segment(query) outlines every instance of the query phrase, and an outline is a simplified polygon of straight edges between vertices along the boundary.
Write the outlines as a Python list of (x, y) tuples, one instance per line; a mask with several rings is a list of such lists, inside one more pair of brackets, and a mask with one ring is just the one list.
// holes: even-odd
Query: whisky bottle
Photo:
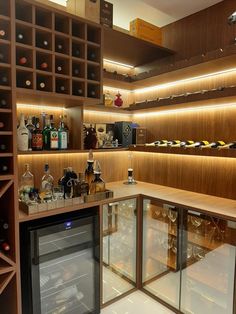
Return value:
[(19, 190), (19, 199), (22, 201), (27, 203), (29, 200), (29, 194), (34, 188), (34, 175), (30, 172), (30, 168), (29, 164), (25, 164), (25, 171), (21, 177), (20, 179)]
[(35, 129), (32, 133), (32, 150), (36, 151), (44, 149), (43, 148), (43, 139), (42, 130), (40, 129), (40, 125), (39, 118), (36, 118), (35, 121)]
[(29, 132), (28, 135), (29, 133), (28, 140), (28, 150), (32, 150), (32, 136), (33, 132), (35, 129), (35, 127), (32, 122), (32, 117), (30, 116), (28, 116), (26, 127), (27, 128)]
[(95, 159), (94, 166), (94, 178), (91, 182), (90, 190), (90, 194), (95, 194), (99, 192), (104, 192), (105, 190), (105, 183), (101, 177), (101, 168), (99, 162), (96, 160)]
[(79, 178), (78, 183), (75, 187), (75, 196), (78, 197), (84, 196), (89, 194), (89, 184), (85, 182), (85, 177), (84, 173), (79, 173)]
[(25, 125), (25, 121), (24, 116), (25, 115), (21, 114), (19, 128), (18, 126), (17, 133), (17, 146), (19, 151), (28, 151), (29, 147), (29, 131)]
[(58, 134), (58, 130), (54, 127), (53, 116), (54, 115), (50, 115), (50, 129), (48, 133), (49, 138), (48, 139), (50, 143), (50, 148), (51, 150), (55, 150), (59, 148)]
[(67, 149), (68, 147), (67, 130), (66, 130), (64, 125), (63, 116), (60, 116), (60, 124), (58, 130), (58, 141), (59, 141), (58, 145), (59, 149), (64, 150), (62, 149)]
[(41, 181), (41, 186), (40, 197), (43, 201), (47, 202), (52, 200), (53, 191), (53, 187), (54, 179), (52, 175), (50, 173), (49, 165), (47, 164), (45, 164), (44, 169), (44, 174)]
[(92, 150), (90, 150), (89, 153), (87, 162), (87, 166), (85, 172), (85, 180), (89, 185), (89, 190), (90, 192), (91, 183), (94, 178), (94, 171), (93, 167), (94, 163)]

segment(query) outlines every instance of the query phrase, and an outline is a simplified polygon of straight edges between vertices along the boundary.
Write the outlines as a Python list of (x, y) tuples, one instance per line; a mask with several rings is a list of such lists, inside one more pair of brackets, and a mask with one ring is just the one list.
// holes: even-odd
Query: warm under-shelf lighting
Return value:
[(193, 111), (199, 111), (204, 110), (204, 111), (208, 110), (227, 109), (236, 108), (236, 102), (234, 103), (224, 103), (211, 105), (201, 106), (192, 107), (182, 108), (173, 109), (167, 110), (163, 110), (139, 113), (134, 113), (133, 116), (136, 117), (141, 117), (156, 116), (173, 114), (178, 113), (185, 113)]
[(103, 90), (107, 90), (110, 91), (118, 93), (116, 92), (121, 91), (128, 93), (132, 93), (133, 91), (125, 89), (120, 88), (116, 88), (109, 86), (103, 86)]
[(130, 69), (134, 69), (134, 66), (132, 65), (126, 64), (111, 60), (107, 59), (104, 58), (103, 61), (111, 64), (123, 67)]
[(134, 93), (142, 93), (151, 92), (157, 90), (163, 89), (176, 86), (181, 84), (188, 83), (193, 81), (200, 80), (207, 78), (216, 76), (224, 74), (230, 74), (236, 72), (236, 68), (232, 68), (224, 70), (196, 76), (194, 77), (190, 77), (185, 79), (174, 81), (167, 83), (157, 85), (133, 90)]
[(66, 110), (66, 108), (62, 107), (52, 106), (44, 105), (40, 105), (24, 104), (19, 104), (18, 102), (17, 107), (19, 109), (27, 109), (27, 108), (43, 110), (48, 110), (59, 111)]
[(118, 108), (112, 107), (112, 109), (117, 109), (117, 112), (113, 111), (111, 112), (110, 110), (109, 112), (109, 107), (107, 107), (107, 109), (108, 111), (102, 111), (92, 110), (84, 109), (85, 115), (86, 113), (89, 114), (99, 115), (103, 116), (106, 115), (110, 116), (117, 115), (122, 115), (128, 117), (126, 116), (131, 114), (127, 111), (128, 112), (120, 112), (123, 110)]

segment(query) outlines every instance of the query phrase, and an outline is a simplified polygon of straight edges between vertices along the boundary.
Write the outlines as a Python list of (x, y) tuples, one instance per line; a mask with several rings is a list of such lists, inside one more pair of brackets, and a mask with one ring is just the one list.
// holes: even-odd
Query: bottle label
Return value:
[(50, 131), (50, 148), (53, 149), (58, 149), (58, 141), (59, 143), (58, 138), (58, 131)]
[(43, 138), (42, 134), (33, 134), (32, 137), (32, 148), (35, 149), (42, 149), (43, 145)]
[(62, 130), (59, 134), (59, 148), (62, 149), (67, 149), (67, 132), (63, 131)]
[(18, 132), (18, 136), (17, 140), (18, 148), (19, 151), (27, 151), (29, 147), (28, 146), (29, 135), (28, 132), (24, 132), (24, 131), (22, 132)]

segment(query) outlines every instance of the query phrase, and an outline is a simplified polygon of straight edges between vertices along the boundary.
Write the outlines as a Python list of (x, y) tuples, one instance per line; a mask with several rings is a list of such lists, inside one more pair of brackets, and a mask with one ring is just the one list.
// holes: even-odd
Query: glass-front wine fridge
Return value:
[(86, 314), (90, 313), (95, 314), (100, 313), (99, 276), (99, 238), (98, 207), (82, 210), (77, 212), (54, 216), (30, 222), (22, 223), (20, 228), (21, 238), (21, 270), (23, 314)]

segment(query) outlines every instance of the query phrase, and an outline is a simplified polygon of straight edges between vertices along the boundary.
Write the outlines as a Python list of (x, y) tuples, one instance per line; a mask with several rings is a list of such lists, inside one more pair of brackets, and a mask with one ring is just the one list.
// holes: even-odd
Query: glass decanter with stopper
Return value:
[(45, 202), (49, 202), (52, 201), (53, 195), (53, 189), (54, 179), (52, 175), (50, 173), (50, 169), (48, 164), (45, 164), (44, 169), (44, 174), (42, 178), (41, 183), (40, 199)]

